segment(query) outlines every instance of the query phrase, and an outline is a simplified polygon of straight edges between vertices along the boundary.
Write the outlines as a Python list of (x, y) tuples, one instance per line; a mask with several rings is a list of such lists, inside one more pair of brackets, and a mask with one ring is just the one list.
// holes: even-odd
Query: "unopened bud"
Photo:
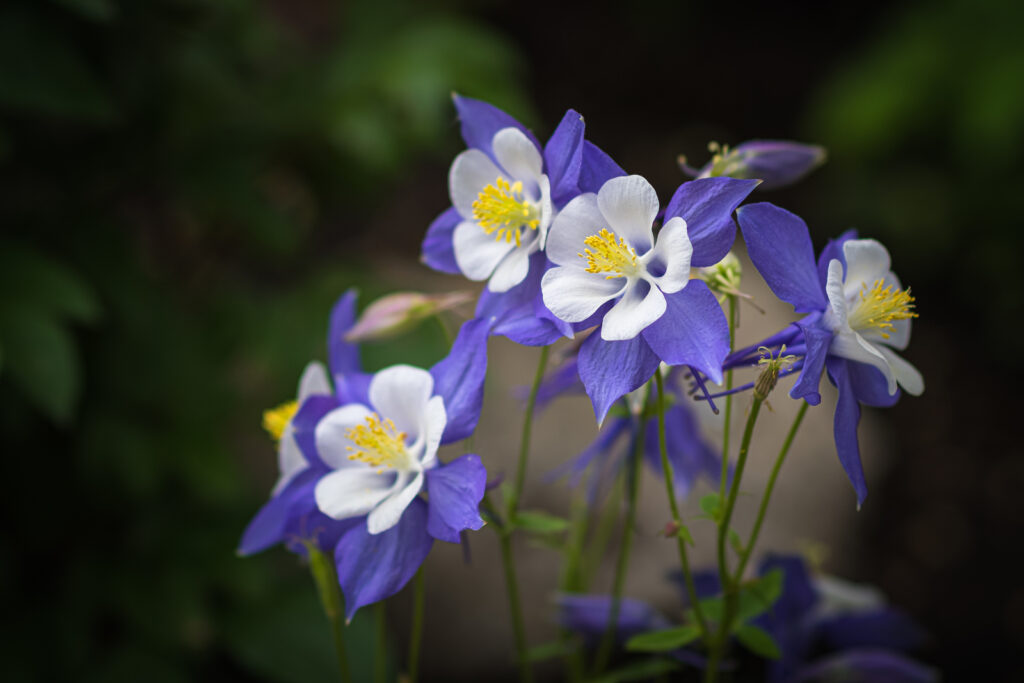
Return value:
[(759, 189), (773, 189), (793, 184), (826, 160), (826, 150), (819, 146), (788, 141), (768, 140), (756, 140), (742, 143), (734, 148), (713, 142), (707, 146), (713, 158), (700, 169), (690, 167), (682, 157), (679, 162), (683, 171), (696, 178), (719, 177), (725, 176), (740, 179), (759, 179), (763, 181)]
[(741, 263), (734, 253), (729, 252), (722, 260), (713, 265), (702, 268), (698, 271), (698, 275), (717, 296), (734, 295), (738, 294), (742, 273)]
[(473, 296), (468, 292), (458, 291), (443, 294), (431, 295), (415, 292), (399, 292), (380, 298), (369, 305), (345, 336), (345, 341), (353, 343), (390, 338), (410, 329), (422, 320), (470, 301)]

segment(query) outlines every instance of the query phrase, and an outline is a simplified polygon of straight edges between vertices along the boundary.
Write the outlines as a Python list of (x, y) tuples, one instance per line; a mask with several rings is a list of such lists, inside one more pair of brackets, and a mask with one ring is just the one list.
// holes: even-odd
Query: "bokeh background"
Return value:
[[(456, 288), (464, 283), (428, 273), (415, 262), (425, 226), (447, 205), (446, 166), (461, 147), (450, 91), (494, 101), (546, 137), (568, 106), (585, 114), (588, 136), (631, 171), (642, 172), (666, 197), (681, 180), (676, 154), (704, 162), (708, 140), (734, 143), (754, 137), (790, 138), (826, 145), (830, 162), (797, 187), (761, 196), (806, 217), (817, 245), (851, 225), (884, 241), (918, 298), (920, 316), (907, 357), (926, 374), (928, 392), (869, 417), (874, 443), (884, 444), (886, 467), (869, 475), (869, 501), (830, 543), (843, 549), (827, 570), (876, 585), (924, 624), (934, 639), (924, 658), (955, 680), (1021, 680), (1024, 615), (1019, 546), (1024, 524), (1024, 454), (1014, 427), (1022, 413), (1022, 149), (1024, 145), (1024, 5), (1009, 0), (831, 3), (619, 3), (610, 7), (547, 3), (369, 1), (7, 0), (0, 9), (0, 424), (4, 447), (1, 568), (4, 680), (119, 681), (321, 681), (334, 675), (329, 640), (307, 574), (281, 549), (245, 561), (233, 555), (240, 533), (275, 479), (273, 447), (259, 428), (261, 411), (288, 398), (306, 360), (322, 357), (327, 311), (343, 287), (360, 286), (363, 300), (402, 287)], [(508, 642), (501, 608), (459, 615), (460, 637), (428, 634), (428, 666)], [(430, 329), (366, 350), (367, 366), (433, 362), (445, 353), (441, 335)], [(499, 680), (511, 671), (503, 652), (464, 678)], [(369, 648), (371, 622), (357, 618), (352, 639)], [(499, 575), (476, 580), (501, 604)], [(780, 515), (817, 515), (783, 498)], [(391, 619), (400, 644), (403, 595)]]

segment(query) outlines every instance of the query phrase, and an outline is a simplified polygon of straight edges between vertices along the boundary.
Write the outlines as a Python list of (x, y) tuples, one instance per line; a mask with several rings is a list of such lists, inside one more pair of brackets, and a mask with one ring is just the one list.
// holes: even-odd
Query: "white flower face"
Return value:
[(886, 377), (890, 394), (894, 394), (898, 385), (914, 396), (924, 391), (923, 378), (916, 369), (896, 354), (892, 349), (904, 350), (909, 342), (911, 319), (918, 316), (913, 310), (914, 300), (909, 290), (903, 290), (897, 277), (890, 269), (891, 261), (886, 248), (874, 239), (848, 240), (843, 246), (847, 264), (845, 278), (842, 263), (834, 258), (829, 265), (826, 287), (830, 308), (825, 315), (825, 322), (835, 333), (830, 350), (833, 354), (877, 367)]
[(684, 219), (676, 217), (666, 222), (655, 241), (652, 227), (659, 208), (656, 192), (641, 176), (627, 176), (608, 180), (597, 194), (588, 193), (575, 198), (556, 217), (549, 235), (546, 254), (559, 267), (548, 270), (542, 281), (542, 293), (545, 304), (557, 317), (569, 323), (581, 322), (593, 315), (602, 305), (613, 300), (618, 301), (604, 316), (601, 327), (601, 337), (608, 341), (632, 339), (664, 314), (667, 306), (664, 295), (680, 291), (689, 280), (692, 249)]
[(369, 388), (370, 406), (351, 404), (336, 409), (323, 418), (316, 428), (317, 449), (324, 462), (336, 471), (321, 478), (314, 492), (320, 510), (336, 520), (368, 514), (368, 531), (375, 535), (393, 527), (422, 488), (425, 470), (436, 466), (436, 455), (447, 420), (443, 399), (433, 395), (433, 378), (427, 370), (399, 365), (381, 371), (374, 376)]
[(453, 242), (456, 261), (463, 274), (471, 280), (488, 280), (488, 289), (502, 293), (523, 281), (529, 271), (529, 256), (544, 248), (547, 231), (553, 216), (549, 178), (542, 173), (543, 163), (540, 151), (518, 128), (505, 128), (494, 135), (492, 146), (498, 166), (483, 152), (477, 149), (470, 149), (458, 155), (452, 165), (449, 175), (449, 187), (452, 203), (463, 219), (454, 229)]

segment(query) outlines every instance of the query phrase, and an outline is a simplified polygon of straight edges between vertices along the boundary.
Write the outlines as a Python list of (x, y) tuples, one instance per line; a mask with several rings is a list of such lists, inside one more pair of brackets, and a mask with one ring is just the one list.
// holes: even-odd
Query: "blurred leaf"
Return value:
[(527, 652), (527, 660), (533, 662), (539, 662), (546, 661), (553, 658), (567, 655), (579, 649), (579, 643), (571, 641), (555, 641), (531, 647)]
[(15, 8), (8, 8), (0, 13), (0, 104), (35, 113), (83, 120), (93, 122), (106, 122), (113, 118), (114, 108), (92, 71), (71, 41), (40, 20)]
[(662, 652), (680, 648), (696, 640), (700, 635), (700, 629), (695, 625), (690, 624), (674, 628), (644, 633), (631, 637), (626, 644), (626, 649), (630, 651), (649, 652)]
[(745, 624), (735, 631), (735, 636), (746, 648), (763, 657), (771, 659), (779, 659), (781, 655), (779, 648), (774, 639), (768, 632), (756, 626), (749, 624)]
[(708, 493), (701, 498), (699, 503), (701, 510), (711, 518), (717, 522), (719, 518), (720, 508), (720, 498), (718, 493)]
[(112, 0), (55, 0), (56, 3), (69, 9), (88, 19), (104, 23), (110, 22), (117, 15), (117, 8)]
[(607, 673), (594, 681), (593, 683), (619, 683), (627, 681), (648, 680), (678, 670), (681, 665), (668, 659), (647, 659), (624, 666)]
[(569, 526), (568, 520), (540, 511), (523, 511), (516, 514), (515, 526), (528, 532), (540, 534), (549, 534), (561, 532), (567, 530)]
[(0, 312), (0, 337), (3, 341), (6, 356), (7, 376), (14, 380), (33, 403), (57, 424), (65, 425), (70, 421), (80, 390), (78, 360), (71, 336), (67, 329), (44, 311), (23, 305), (6, 305)]
[[(0, 254), (0, 292), (17, 293), (17, 299), (20, 304), (39, 307), (55, 315), (66, 316), (74, 320), (87, 323), (96, 321), (100, 307), (90, 286), (66, 267), (37, 251), (5, 243)], [(8, 295), (0, 293), (0, 299)]]

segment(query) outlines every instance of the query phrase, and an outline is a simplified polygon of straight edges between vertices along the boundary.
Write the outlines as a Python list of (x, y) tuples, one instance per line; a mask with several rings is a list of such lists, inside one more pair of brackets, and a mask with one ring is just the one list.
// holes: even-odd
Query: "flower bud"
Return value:
[(711, 266), (700, 268), (697, 274), (717, 296), (734, 295), (738, 294), (742, 273), (741, 263), (731, 250), (722, 260)]
[(679, 163), (684, 172), (696, 178), (719, 177), (729, 177), (741, 179), (759, 179), (763, 181), (758, 189), (774, 189), (793, 184), (826, 160), (826, 150), (819, 146), (787, 141), (757, 140), (742, 143), (734, 148), (713, 142), (708, 145), (713, 158), (699, 170), (687, 165), (685, 157), (680, 157)]
[(469, 292), (458, 291), (435, 295), (430, 295), (417, 292), (402, 292), (391, 294), (376, 300), (366, 308), (344, 338), (346, 342), (355, 343), (390, 338), (410, 329), (422, 320), (470, 301), (472, 296)]

